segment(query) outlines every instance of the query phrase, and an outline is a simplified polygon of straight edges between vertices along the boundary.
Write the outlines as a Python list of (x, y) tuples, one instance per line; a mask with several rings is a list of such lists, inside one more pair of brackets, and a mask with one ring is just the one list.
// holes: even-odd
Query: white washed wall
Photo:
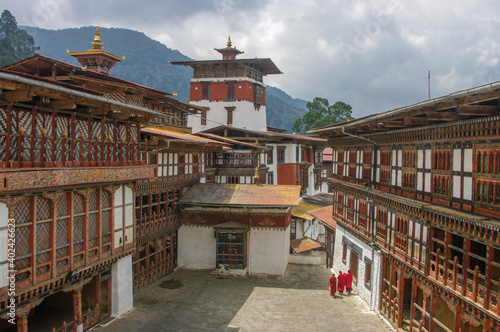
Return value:
[[(345, 274), (350, 268), (351, 249), (348, 244), (348, 248), (345, 263), (342, 261), (343, 247), (343, 238), (345, 238), (360, 249), (361, 255), (358, 252), (358, 264), (357, 285), (353, 284), (353, 288), (369, 305), (372, 310), (379, 311), (381, 278), (382, 274), (381, 267), (381, 256), (377, 251), (373, 251), (373, 257), (372, 254), (372, 249), (369, 245), (358, 239), (337, 223), (334, 256), (333, 269), (337, 275), (341, 270)], [(372, 261), (372, 278), (370, 288), (365, 287), (365, 257)]]
[(225, 107), (235, 107), (233, 114), (233, 122), (232, 127), (257, 131), (267, 131), (266, 106), (262, 105), (257, 111), (255, 108), (253, 102), (247, 101), (211, 101), (205, 100), (197, 102), (190, 102), (195, 105), (210, 108), (207, 112), (207, 118), (206, 125), (202, 126), (201, 123), (200, 114), (192, 115), (188, 115), (188, 126), (192, 128), (192, 132), (195, 133), (222, 125), (227, 125), (227, 111)]
[(216, 266), (216, 239), (214, 236), (214, 230), (212, 227), (202, 226), (181, 225), (178, 231), (178, 265), (182, 267), (198, 269), (214, 269)]
[(252, 228), (249, 233), (248, 262), (249, 274), (256, 274), (284, 275), (289, 261), (290, 239), (290, 228), (285, 229), (287, 230), (266, 228)]
[(127, 255), (112, 265), (111, 274), (111, 286), (112, 290), (111, 309), (113, 317), (118, 317), (133, 308), (133, 284), (132, 261), (132, 255)]

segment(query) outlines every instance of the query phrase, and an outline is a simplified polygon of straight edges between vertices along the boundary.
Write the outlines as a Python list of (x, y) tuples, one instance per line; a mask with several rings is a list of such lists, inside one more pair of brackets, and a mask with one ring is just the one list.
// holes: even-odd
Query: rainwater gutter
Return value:
[(18, 83), (26, 84), (51, 90), (63, 93), (82, 98), (88, 99), (99, 102), (104, 103), (115, 106), (124, 108), (135, 111), (140, 112), (159, 117), (166, 117), (166, 114), (148, 109), (143, 107), (136, 106), (113, 100), (99, 96), (63, 87), (53, 84), (31, 79), (8, 73), (0, 72), (0, 79), (4, 79)]

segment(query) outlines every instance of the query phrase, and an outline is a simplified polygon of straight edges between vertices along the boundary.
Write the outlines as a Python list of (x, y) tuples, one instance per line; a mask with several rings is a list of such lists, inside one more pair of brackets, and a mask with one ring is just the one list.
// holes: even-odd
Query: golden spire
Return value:
[(103, 44), (100, 38), (99, 26), (97, 26), (94, 39), (91, 43), (95, 50), (96, 49), (101, 49), (103, 46)]
[(232, 43), (230, 37), (231, 36), (228, 37), (227, 48), (232, 48)]

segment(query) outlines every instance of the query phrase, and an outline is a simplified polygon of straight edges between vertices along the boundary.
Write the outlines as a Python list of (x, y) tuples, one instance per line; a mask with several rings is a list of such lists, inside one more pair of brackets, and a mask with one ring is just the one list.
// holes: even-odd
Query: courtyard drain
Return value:
[(166, 289), (177, 289), (183, 287), (183, 285), (180, 280), (176, 279), (169, 279), (171, 280), (166, 280), (160, 283), (159, 286), (160, 287)]

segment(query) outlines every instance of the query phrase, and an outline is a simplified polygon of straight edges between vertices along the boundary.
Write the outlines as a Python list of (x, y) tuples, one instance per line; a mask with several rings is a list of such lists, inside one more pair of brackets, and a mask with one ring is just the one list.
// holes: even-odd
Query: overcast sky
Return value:
[(500, 80), (500, 0), (467, 1), (463, 0), (369, 0), (365, 1), (347, 0), (194, 0), (143, 0), (88, 0), (84, 1), (56, 0), (0, 0), (0, 9), (9, 9), (20, 24), (49, 29), (69, 28), (93, 25), (127, 28), (139, 31), (192, 58), (200, 60), (221, 58), (214, 48), (224, 47), (229, 35), (237, 48), (245, 52), (239, 58), (270, 57), (284, 74), (267, 76), (264, 83), (281, 88), (293, 97), (311, 100), (317, 96), (327, 98), (331, 103), (341, 100), (352, 105), (354, 116), (358, 117), (407, 105), (428, 99), (428, 72), (431, 71), (431, 98), (495, 81)]

